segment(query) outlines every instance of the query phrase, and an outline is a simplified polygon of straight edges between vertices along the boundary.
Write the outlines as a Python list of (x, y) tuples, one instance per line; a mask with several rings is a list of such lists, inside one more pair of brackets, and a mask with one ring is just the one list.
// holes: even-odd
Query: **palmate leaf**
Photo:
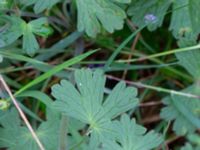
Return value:
[(18, 17), (14, 16), (4, 16), (8, 24), (8, 26), (4, 31), (0, 33), (0, 42), (1, 47), (7, 46), (8, 45), (16, 41), (19, 37), (23, 36), (23, 49), (30, 55), (34, 55), (35, 53), (39, 48), (39, 46), (34, 34), (41, 35), (39, 36), (47, 37), (52, 31), (50, 27), (45, 26), (46, 22), (47, 24), (47, 19), (45, 18), (41, 18), (31, 21), (28, 23), (25, 22), (25, 21)]
[(118, 6), (117, 3), (128, 3), (131, 1), (129, 0), (76, 0), (77, 7), (78, 11), (78, 30), (81, 31), (85, 31), (89, 36), (94, 37), (101, 31), (101, 25), (102, 25), (104, 29), (111, 33), (116, 29), (120, 29), (122, 28), (124, 23), (124, 19), (126, 18), (126, 14), (123, 9)]
[[(13, 108), (14, 109), (8, 110), (4, 116), (0, 118), (0, 123), (2, 126), (0, 129), (0, 148), (8, 148), (8, 150), (38, 150), (38, 146), (32, 136), (30, 132), (26, 127), (21, 125), (21, 121), (17, 111)], [(58, 145), (58, 141), (59, 123), (59, 119), (58, 115), (48, 110), (47, 115), (47, 121), (43, 122), (38, 128), (36, 132), (36, 133), (46, 149), (50, 150), (54, 150), (57, 149)]]
[(134, 87), (126, 87), (124, 82), (122, 82), (117, 85), (110, 94), (104, 102), (104, 95), (105, 77), (102, 70), (97, 70), (93, 72), (89, 69), (75, 70), (75, 78), (77, 89), (69, 81), (63, 80), (58, 84), (52, 87), (52, 95), (57, 99), (54, 104), (55, 108), (61, 112), (82, 122), (90, 125), (91, 134), (93, 141), (97, 141), (105, 139), (113, 134), (111, 119), (124, 112), (130, 109), (135, 107), (138, 103), (137, 97), (136, 99), (137, 91)]
[(31, 28), (31, 31), (35, 34), (40, 36), (47, 37), (51, 34), (52, 34), (53, 30), (49, 27), (45, 25), (48, 23), (48, 22), (46, 18), (42, 17), (41, 18), (33, 20), (28, 23)]
[(145, 16), (148, 15), (152, 15), (156, 17), (156, 19), (153, 24), (149, 24), (148, 27), (149, 30), (155, 30), (156, 28), (161, 26), (163, 22), (165, 15), (172, 1), (170, 0), (148, 0), (150, 1), (142, 0), (133, 0), (128, 10), (128, 15), (132, 17), (131, 19), (134, 24), (140, 27), (145, 25), (148, 20), (145, 19)]
[[(178, 45), (181, 47), (192, 46), (196, 44), (197, 36), (200, 31), (198, 27), (200, 22), (199, 18), (200, 10), (198, 9), (200, 5), (200, 1), (190, 0), (177, 0), (173, 2), (173, 10), (171, 22), (170, 26), (170, 30), (172, 30), (174, 37), (178, 39)], [(164, 104), (168, 107), (163, 108), (161, 113), (161, 117), (162, 117), (168, 121), (174, 121), (173, 126), (173, 130), (179, 135), (183, 135), (188, 133), (192, 133), (198, 128), (200, 128), (200, 121), (199, 117), (200, 115), (199, 110), (197, 110), (200, 105), (200, 103), (198, 99), (189, 98), (181, 96), (172, 95), (168, 97), (163, 100)], [(192, 51), (176, 53), (176, 57), (177, 57), (181, 66), (182, 66), (197, 80), (199, 79), (200, 71), (200, 64), (199, 60), (200, 54), (199, 50), (195, 50), (197, 51)], [(192, 93), (198, 95), (197, 89), (198, 85), (193, 85), (185, 89), (181, 92), (185, 92)]]
[(30, 25), (26, 25), (25, 29), (24, 27), (23, 40), (23, 49), (27, 51), (28, 54), (32, 56), (33, 55), (35, 54), (36, 50), (40, 49), (39, 48), (39, 45), (32, 31), (32, 29)]
[[(198, 128), (200, 128), (200, 103), (199, 99), (188, 98), (179, 96), (171, 96), (171, 98), (167, 97), (164, 101), (164, 103), (168, 105), (167, 107), (162, 110), (161, 116), (165, 118), (167, 120), (174, 120), (173, 128), (176, 133), (180, 135), (183, 135), (188, 133), (192, 133)], [(200, 74), (200, 63), (199, 59), (200, 55), (200, 51), (198, 50), (193, 50), (195, 51), (191, 51), (176, 53), (176, 57), (178, 58), (179, 62), (179, 64), (185, 68), (194, 78), (197, 83), (183, 90), (183, 92), (193, 93), (194, 94), (199, 95), (198, 88), (198, 82)], [(178, 45), (181, 47), (192, 46), (196, 44), (197, 33), (191, 32), (186, 32), (184, 36), (184, 37), (179, 36), (180, 40), (179, 38)], [(186, 145), (186, 149), (188, 147), (189, 149), (189, 145)]]
[[(178, 39), (178, 43), (179, 47), (181, 47), (192, 46), (196, 44), (197, 37), (200, 32), (199, 23), (200, 25), (200, 18), (199, 20), (200, 12), (199, 8), (200, 6), (200, 1), (192, 0), (177, 0), (173, 2), (173, 10), (170, 28), (173, 32), (174, 37)], [(195, 51), (190, 51), (179, 53), (176, 54), (176, 56), (179, 60), (180, 61), (180, 65), (184, 67), (195, 79), (198, 79), (200, 75), (200, 63), (199, 59), (200, 55), (199, 49)]]
[[(199, 99), (190, 98), (181, 96), (173, 95), (169, 97), (168, 97), (163, 100), (164, 104), (168, 106), (164, 108), (163, 108), (160, 115), (161, 115), (161, 117), (168, 121), (174, 121), (173, 126), (173, 130), (179, 135), (184, 135), (188, 133), (193, 133), (196, 129), (200, 128), (200, 103)], [(198, 85), (193, 85), (182, 91), (183, 92), (198, 94), (199, 92), (199, 90)]]
[(115, 141), (106, 141), (104, 145), (103, 143), (104, 150), (149, 150), (157, 147), (161, 144), (162, 140), (161, 136), (160, 136), (153, 131), (146, 133), (146, 129), (145, 128), (141, 126), (136, 124), (135, 120), (130, 120), (129, 116), (127, 115), (122, 115), (120, 121), (114, 121), (113, 124), (114, 124), (113, 127), (117, 135)]

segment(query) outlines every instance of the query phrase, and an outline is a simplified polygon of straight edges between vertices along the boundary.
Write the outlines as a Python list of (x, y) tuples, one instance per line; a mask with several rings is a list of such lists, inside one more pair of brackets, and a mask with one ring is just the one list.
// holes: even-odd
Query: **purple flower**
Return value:
[(151, 14), (146, 14), (144, 18), (146, 23), (155, 23), (157, 21), (157, 17), (155, 15)]

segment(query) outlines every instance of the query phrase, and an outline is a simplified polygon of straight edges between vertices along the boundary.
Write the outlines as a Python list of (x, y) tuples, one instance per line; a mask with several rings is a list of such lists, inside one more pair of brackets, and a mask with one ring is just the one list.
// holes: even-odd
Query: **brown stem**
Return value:
[[(131, 48), (131, 52), (132, 52), (134, 51), (137, 43), (141, 35), (142, 34), (138, 33), (135, 38), (132, 44)], [(136, 28), (129, 19), (128, 21), (127, 19), (128, 24), (131, 24), (131, 29), (132, 27), (135, 31), (136, 29)], [(124, 70), (123, 74), (122, 79), (125, 79), (127, 74), (128, 70)], [(130, 60), (132, 57), (132, 53), (130, 53), (128, 56), (128, 60)], [(130, 62), (127, 63), (130, 64)]]

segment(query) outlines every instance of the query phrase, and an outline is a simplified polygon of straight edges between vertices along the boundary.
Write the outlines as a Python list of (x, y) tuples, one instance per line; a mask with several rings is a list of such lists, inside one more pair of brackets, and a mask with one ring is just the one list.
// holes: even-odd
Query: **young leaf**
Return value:
[(46, 26), (46, 25), (48, 21), (46, 18), (42, 17), (40, 18), (29, 22), (29, 23), (32, 29), (32, 32), (36, 34), (37, 35), (45, 37), (47, 37), (51, 34), (52, 34), (53, 31), (50, 27)]
[(23, 49), (25, 49), (29, 55), (34, 55), (39, 48), (39, 46), (36, 39), (34, 35), (35, 34), (45, 37), (46, 37), (52, 33), (50, 28), (44, 25), (47, 23), (47, 19), (45, 18), (40, 18), (35, 20), (34, 20), (30, 22), (24, 27), (23, 36)]
[[(168, 97), (163, 100), (163, 103), (168, 106), (162, 109), (161, 113), (161, 117), (168, 121), (174, 121), (173, 126), (173, 130), (179, 135), (184, 135), (188, 133), (193, 133), (196, 129), (200, 128), (200, 118), (199, 120), (200, 112), (200, 103), (199, 99), (193, 99), (186, 97), (175, 95), (170, 96), (172, 97)], [(189, 88), (183, 90), (182, 92), (197, 94), (200, 92), (198, 92), (199, 90), (198, 85), (196, 86), (195, 85), (188, 87)]]
[(93, 139), (99, 140), (104, 138), (105, 140), (107, 134), (112, 134), (112, 128), (111, 119), (124, 112), (130, 109), (135, 107), (138, 103), (138, 101), (136, 97), (137, 91), (135, 88), (131, 87), (126, 88), (124, 83), (120, 83), (113, 89), (112, 93), (111, 93), (104, 102), (104, 96), (105, 76), (103, 76), (103, 71), (97, 70), (93, 72), (89, 69), (83, 69), (81, 70), (75, 70), (75, 78), (77, 89), (69, 82), (65, 80), (61, 81), (60, 85), (58, 84), (52, 87), (52, 95), (57, 99), (54, 104), (56, 109), (64, 113), (69, 116), (81, 121), (84, 123), (89, 124), (92, 133)]
[(23, 36), (23, 49), (30, 55), (34, 55), (35, 53), (39, 48), (38, 42), (37, 41), (34, 35), (35, 34), (46, 37), (52, 32), (50, 28), (44, 25), (47, 23), (47, 19), (45, 18), (40, 18), (27, 23), (23, 20), (21, 18), (14, 16), (10, 16), (12, 17), (5, 16), (5, 18), (8, 22), (9, 23), (9, 27), (1, 33), (0, 34), (0, 39), (2, 47), (10, 44), (16, 41), (19, 37)]
[[(199, 99), (194, 99), (178, 96), (173, 95), (167, 98), (162, 101), (168, 106), (162, 109), (161, 116), (169, 121), (174, 120), (173, 129), (177, 134), (182, 135), (189, 133), (193, 133), (197, 128), (200, 128), (200, 118), (199, 120), (200, 112), (198, 109), (200, 105)], [(199, 20), (194, 21), (193, 18), (197, 18), (197, 13), (193, 13), (192, 7), (197, 7), (199, 2), (192, 2), (188, 4), (189, 0), (179, 0), (174, 2), (174, 8), (179, 7), (185, 5), (185, 7), (176, 10), (173, 13), (171, 25), (171, 29), (173, 29), (175, 37), (179, 39), (178, 45), (181, 47), (195, 45), (196, 43), (197, 36), (199, 32), (197, 28), (196, 29), (196, 24)], [(190, 51), (186, 52), (176, 53), (176, 56), (179, 60), (179, 64), (182, 66), (197, 80), (199, 79), (200, 71), (200, 61), (199, 63), (200, 52), (196, 50), (194, 51)], [(192, 93), (198, 95), (198, 85), (193, 85), (183, 90), (183, 92)], [(197, 8), (195, 12), (200, 12)], [(180, 24), (179, 20), (182, 20), (182, 23)]]
[(128, 115), (122, 115), (120, 121), (114, 121), (113, 124), (114, 124), (113, 127), (117, 135), (115, 141), (106, 141), (104, 145), (103, 143), (104, 150), (150, 150), (157, 147), (161, 144), (162, 140), (162, 138), (157, 134), (153, 131), (146, 133), (146, 129), (145, 128), (141, 126), (136, 124), (135, 119), (131, 120), (130, 119)]
[(30, 25), (26, 25), (25, 29), (24, 27), (23, 40), (23, 49), (26, 50), (27, 54), (31, 56), (33, 56), (39, 48), (38, 42), (37, 41), (33, 33), (32, 34), (32, 29)]
[(0, 33), (0, 40), (2, 44), (1, 43), (1, 47), (7, 46), (8, 45), (16, 41), (23, 33), (24, 28), (26, 25), (25, 21), (18, 17), (12, 16), (8, 17), (10, 16), (2, 16), (0, 17), (5, 18), (5, 23), (8, 25), (6, 25), (4, 30), (1, 32)]
[(101, 24), (108, 32), (112, 33), (115, 29), (120, 29), (122, 28), (124, 23), (124, 19), (126, 18), (126, 15), (123, 9), (119, 7), (116, 3), (128, 3), (131, 1), (129, 0), (91, 0), (83, 0), (85, 1), (76, 0), (77, 7), (78, 11), (78, 30), (80, 31), (84, 31), (86, 32), (88, 36), (94, 37), (99, 33), (101, 29)]
[[(0, 122), (2, 126), (0, 129), (0, 148), (7, 148), (11, 150), (38, 150), (38, 146), (32, 136), (30, 132), (26, 127), (22, 126), (21, 125), (21, 121), (17, 111), (14, 108), (9, 111), (5, 112), (7, 114), (0, 118)], [(38, 128), (36, 132), (36, 133), (46, 149), (50, 150), (54, 150), (57, 149), (58, 145), (58, 141), (59, 121), (59, 116), (54, 113), (50, 112), (48, 109), (47, 114), (47, 121), (42, 123)], [(51, 116), (48, 114), (51, 113)]]
[[(134, 24), (140, 27), (145, 25), (148, 22), (152, 20), (154, 22), (153, 23), (148, 25), (148, 29), (151, 30), (155, 30), (156, 28), (161, 26), (163, 22), (165, 15), (171, 3), (171, 0), (152, 0), (148, 1), (144, 0), (133, 0), (131, 5), (129, 8), (127, 13), (133, 18), (131, 19)], [(153, 20), (151, 19), (155, 19)], [(151, 17), (148, 17), (149, 16)]]

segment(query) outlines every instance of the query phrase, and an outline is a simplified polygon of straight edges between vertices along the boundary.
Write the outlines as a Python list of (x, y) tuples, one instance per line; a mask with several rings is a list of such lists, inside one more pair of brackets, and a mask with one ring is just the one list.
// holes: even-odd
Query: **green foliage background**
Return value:
[[(199, 42), (200, 24), (200, 0), (0, 0), (0, 72), (5, 80), (9, 85), (21, 108), (28, 118), (39, 139), (46, 150), (76, 150), (114, 150), (140, 150), (161, 149), (200, 150), (200, 98), (199, 94), (200, 60)], [(38, 146), (16, 110), (2, 84), (0, 84), (0, 109), (0, 148), (6, 148), (10, 150), (37, 150)]]

